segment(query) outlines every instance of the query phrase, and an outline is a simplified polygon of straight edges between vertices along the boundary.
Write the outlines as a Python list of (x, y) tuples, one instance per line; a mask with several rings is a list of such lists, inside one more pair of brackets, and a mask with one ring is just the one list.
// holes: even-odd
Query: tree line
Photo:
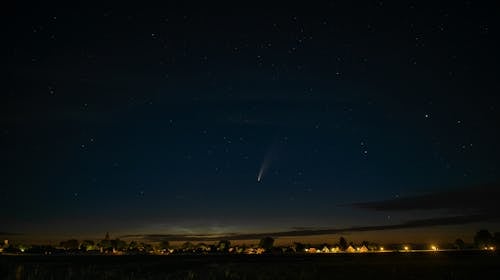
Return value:
[[(82, 252), (115, 253), (119, 252), (126, 253), (220, 253), (242, 253), (249, 248), (258, 248), (264, 253), (299, 253), (304, 252), (309, 248), (316, 247), (311, 245), (298, 242), (294, 242), (291, 246), (281, 247), (275, 246), (273, 237), (263, 237), (257, 245), (251, 246), (242, 245), (232, 246), (230, 240), (220, 240), (219, 242), (212, 244), (185, 242), (179, 246), (172, 246), (168, 240), (162, 240), (154, 245), (144, 242), (131, 241), (127, 242), (118, 238), (110, 239), (107, 233), (105, 238), (99, 241), (87, 240), (80, 241), (76, 239), (71, 239), (60, 242), (58, 248), (48, 245), (34, 245), (28, 246), (20, 244), (11, 244), (1, 247), (5, 253), (40, 253), (55, 252), (58, 250), (63, 250), (63, 252)], [(469, 248), (495, 250), (500, 247), (500, 232), (490, 233), (487, 229), (477, 231), (473, 238), (473, 244), (467, 244), (460, 238), (456, 239), (452, 244), (453, 248), (458, 250)], [(334, 247), (339, 249), (339, 251), (345, 251), (350, 247), (359, 247), (363, 246), (370, 250), (379, 250), (380, 246), (376, 243), (366, 241), (356, 244), (347, 241), (345, 237), (340, 237), (337, 243), (331, 245), (324, 243), (319, 245), (319, 249), (326, 247)], [(387, 249), (399, 249), (395, 248), (387, 247)]]

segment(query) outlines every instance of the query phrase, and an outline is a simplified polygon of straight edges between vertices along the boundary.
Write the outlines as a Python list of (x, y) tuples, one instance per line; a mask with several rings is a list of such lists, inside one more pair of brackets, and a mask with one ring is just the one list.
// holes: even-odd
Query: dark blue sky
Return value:
[[(498, 105), (498, 6), (470, 1), (439, 1), (429, 6), (411, 1), (368, 1), (363, 5), (351, 5), (348, 1), (324, 2), (309, 6), (185, 6), (173, 3), (159, 7), (119, 7), (111, 6), (66, 8), (49, 6), (13, 7), (9, 16), (4, 47), (6, 80), (1, 106), (2, 187), (0, 191), (0, 231), (21, 233), (36, 237), (99, 235), (107, 231), (117, 234), (186, 234), (278, 232), (301, 228), (340, 228), (399, 224), (415, 220), (484, 214), (473, 200), (470, 212), (420, 205), (418, 214), (412, 209), (379, 210), (355, 206), (351, 203), (389, 200), (463, 189), (481, 191), (486, 184), (497, 191), (499, 150)], [(468, 235), (487, 222), (498, 227), (498, 217), (480, 217), (476, 221), (452, 222)], [(262, 168), (262, 181), (256, 180)], [(441, 234), (450, 229), (440, 227)]]

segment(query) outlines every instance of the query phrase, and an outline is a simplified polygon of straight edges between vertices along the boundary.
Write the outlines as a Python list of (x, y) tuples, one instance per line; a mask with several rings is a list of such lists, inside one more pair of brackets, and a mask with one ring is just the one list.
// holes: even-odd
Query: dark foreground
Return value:
[(490, 252), (436, 252), (432, 253), (344, 254), (274, 256), (270, 255), (181, 256), (0, 256), (0, 279), (500, 279), (500, 255)]

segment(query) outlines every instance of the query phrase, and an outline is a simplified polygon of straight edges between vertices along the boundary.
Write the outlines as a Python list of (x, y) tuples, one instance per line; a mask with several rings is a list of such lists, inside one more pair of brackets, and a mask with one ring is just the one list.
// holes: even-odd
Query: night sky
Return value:
[(299, 239), (326, 233), (338, 239), (338, 230), (347, 235), (361, 232), (373, 240), (422, 232), (428, 238), (470, 236), (483, 226), (496, 231), (500, 226), (498, 203), (500, 175), (499, 38), (499, 8), (491, 1), (430, 1), (426, 4), (419, 1), (324, 1), (300, 5), (214, 5), (168, 1), (164, 6), (83, 6), (19, 5), (8, 9), (2, 38), (4, 81), (0, 105), (1, 182), (0, 195), (0, 235), (20, 234), (24, 239), (102, 236), (108, 231), (114, 236), (170, 235), (181, 240), (186, 235), (239, 235), (243, 239), (264, 233)]

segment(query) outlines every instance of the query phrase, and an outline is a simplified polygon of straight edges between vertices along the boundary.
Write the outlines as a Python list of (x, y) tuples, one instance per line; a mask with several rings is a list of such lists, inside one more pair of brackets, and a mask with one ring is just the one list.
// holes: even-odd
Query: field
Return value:
[(294, 255), (286, 256), (261, 255), (180, 256), (0, 256), (0, 279), (500, 279), (500, 255), (490, 252), (435, 252), (433, 253), (399, 253), (363, 254)]

